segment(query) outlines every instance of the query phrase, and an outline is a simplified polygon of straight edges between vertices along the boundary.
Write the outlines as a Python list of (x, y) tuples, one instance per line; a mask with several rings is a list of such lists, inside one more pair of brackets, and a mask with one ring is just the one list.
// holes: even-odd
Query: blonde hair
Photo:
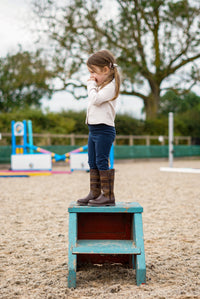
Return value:
[(101, 69), (102, 69), (106, 66), (109, 67), (110, 71), (110, 73), (105, 81), (101, 84), (100, 88), (102, 88), (112, 81), (114, 78), (115, 80), (115, 95), (111, 100), (111, 101), (116, 99), (118, 97), (120, 89), (120, 78), (119, 73), (117, 69), (116, 61), (113, 55), (110, 51), (106, 50), (102, 50), (95, 53), (91, 56), (89, 58), (87, 62), (87, 66), (91, 69), (95, 71), (94, 67), (96, 66), (97, 67)]

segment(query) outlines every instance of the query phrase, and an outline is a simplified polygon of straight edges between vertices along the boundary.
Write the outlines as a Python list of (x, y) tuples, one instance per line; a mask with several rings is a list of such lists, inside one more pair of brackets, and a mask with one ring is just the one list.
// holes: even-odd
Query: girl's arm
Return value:
[(89, 100), (91, 103), (98, 106), (105, 102), (110, 101), (115, 95), (115, 85), (113, 81), (112, 81), (104, 87), (102, 89), (98, 90), (98, 86), (96, 82), (93, 80), (89, 80), (87, 83), (87, 87)]

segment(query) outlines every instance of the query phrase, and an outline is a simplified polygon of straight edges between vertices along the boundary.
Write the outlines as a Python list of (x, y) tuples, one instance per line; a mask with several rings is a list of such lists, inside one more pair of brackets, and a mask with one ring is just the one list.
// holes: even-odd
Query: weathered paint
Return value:
[(141, 252), (140, 248), (137, 248), (132, 240), (83, 240), (79, 240), (76, 245), (73, 249), (73, 253), (78, 254), (82, 253), (103, 254), (140, 254)]
[(76, 286), (76, 279), (77, 261), (77, 256), (73, 254), (73, 249), (76, 245), (77, 239), (77, 213), (69, 213), (69, 240), (68, 259), (68, 271), (69, 269), (68, 276), (68, 287), (71, 288), (75, 288)]
[(69, 212), (82, 213), (92, 213), (96, 212), (101, 213), (118, 213), (122, 212), (131, 213), (141, 213), (143, 212), (143, 208), (142, 207), (139, 203), (135, 202), (117, 202), (115, 206), (103, 206), (99, 207), (85, 206), (78, 206), (76, 202), (72, 202), (69, 207), (68, 210)]
[(143, 231), (142, 214), (140, 213), (136, 213), (134, 214), (133, 225), (133, 233), (134, 239), (136, 246), (140, 248), (141, 250), (141, 254), (136, 256), (135, 258), (136, 264), (135, 262), (136, 274), (136, 281), (137, 285), (139, 285), (143, 283), (146, 283), (146, 270), (145, 257), (144, 242)]

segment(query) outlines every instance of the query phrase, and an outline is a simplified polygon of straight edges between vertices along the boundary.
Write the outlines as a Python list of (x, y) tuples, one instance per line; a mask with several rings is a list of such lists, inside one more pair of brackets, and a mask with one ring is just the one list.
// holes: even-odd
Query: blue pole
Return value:
[(113, 169), (114, 167), (114, 145), (112, 144), (110, 152), (109, 160), (110, 158), (110, 169)]
[(26, 154), (27, 152), (27, 129), (26, 120), (23, 120), (24, 129), (23, 142), (23, 153)]
[(13, 155), (16, 154), (16, 138), (14, 132), (14, 126), (15, 122), (13, 119), (11, 122), (11, 126), (12, 140), (12, 153)]
[(33, 146), (33, 142), (32, 127), (32, 121), (30, 120), (28, 120), (28, 132), (29, 142), (30, 148), (29, 149), (29, 153), (32, 154), (34, 153), (32, 146)]

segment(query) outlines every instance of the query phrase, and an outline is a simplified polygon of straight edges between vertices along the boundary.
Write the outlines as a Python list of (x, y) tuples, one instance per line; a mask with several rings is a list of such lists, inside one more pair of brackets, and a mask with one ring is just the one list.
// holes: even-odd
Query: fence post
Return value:
[(146, 145), (149, 146), (150, 144), (150, 136), (148, 134), (146, 137)]
[(49, 133), (47, 136), (47, 145), (50, 146), (51, 144), (51, 138)]
[(174, 131), (173, 126), (173, 114), (171, 111), (169, 114), (169, 121), (168, 119), (169, 123), (169, 167), (173, 167), (173, 151), (174, 153), (173, 148), (174, 136), (173, 132), (174, 134), (173, 129)]
[(74, 146), (75, 144), (75, 136), (72, 132), (71, 136), (70, 140), (71, 138), (71, 145)]
[(129, 146), (132, 146), (133, 144), (133, 136), (131, 134), (129, 137)]
[(187, 141), (188, 139), (188, 145), (191, 145), (191, 136), (188, 136)]

